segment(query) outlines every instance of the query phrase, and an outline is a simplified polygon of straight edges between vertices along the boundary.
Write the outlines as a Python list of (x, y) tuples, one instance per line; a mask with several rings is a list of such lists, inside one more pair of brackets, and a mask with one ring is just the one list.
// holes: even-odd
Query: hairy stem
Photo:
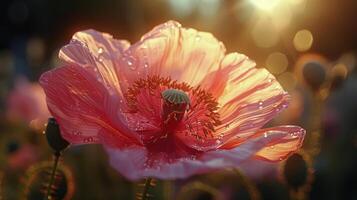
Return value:
[(151, 178), (147, 178), (145, 181), (144, 186), (142, 191), (138, 197), (141, 200), (148, 200), (150, 196), (149, 191), (150, 186), (152, 186), (152, 183), (153, 179)]
[(52, 170), (49, 184), (48, 184), (45, 196), (45, 200), (47, 200), (51, 199), (50, 193), (51, 191), (51, 189), (54, 179), (58, 164), (59, 158), (60, 158), (60, 154), (59, 152), (55, 152), (54, 156), (55, 156), (54, 164)]

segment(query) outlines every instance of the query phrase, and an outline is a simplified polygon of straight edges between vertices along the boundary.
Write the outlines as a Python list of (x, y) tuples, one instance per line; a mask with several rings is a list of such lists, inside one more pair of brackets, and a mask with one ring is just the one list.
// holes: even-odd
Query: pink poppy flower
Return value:
[(183, 28), (178, 22), (170, 21), (156, 27), (142, 37), (140, 41), (132, 45), (127, 41), (114, 39), (110, 34), (89, 30), (76, 33), (70, 43), (61, 49), (59, 56), (67, 64), (43, 74), (40, 80), (47, 96), (48, 107), (60, 126), (64, 138), (73, 144), (98, 143), (102, 144), (108, 153), (111, 165), (128, 179), (135, 180), (146, 177), (154, 177), (164, 179), (184, 178), (194, 174), (230, 167), (238, 167), (243, 162), (253, 159), (280, 161), (300, 148), (306, 131), (296, 126), (284, 126), (262, 129), (260, 128), (287, 106), (289, 97), (276, 80), (267, 70), (255, 68), (255, 63), (243, 55), (236, 53), (225, 54), (225, 46), (209, 33)]
[(35, 83), (30, 83), (24, 78), (18, 78), (15, 84), (15, 88), (9, 94), (7, 100), (7, 117), (11, 120), (19, 120), (28, 123), (32, 128), (39, 129), (43, 128), (48, 119), (50, 114), (47, 108), (46, 101), (46, 97), (44, 92), (42, 88), (39, 84)]

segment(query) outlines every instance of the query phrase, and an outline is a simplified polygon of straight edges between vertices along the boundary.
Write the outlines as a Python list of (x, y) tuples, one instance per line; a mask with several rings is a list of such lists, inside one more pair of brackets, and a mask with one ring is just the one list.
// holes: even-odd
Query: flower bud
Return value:
[(57, 121), (53, 118), (49, 118), (47, 127), (46, 128), (45, 132), (48, 143), (51, 148), (56, 152), (60, 152), (66, 148), (69, 144), (69, 142), (64, 139), (61, 134), (59, 125), (58, 125)]

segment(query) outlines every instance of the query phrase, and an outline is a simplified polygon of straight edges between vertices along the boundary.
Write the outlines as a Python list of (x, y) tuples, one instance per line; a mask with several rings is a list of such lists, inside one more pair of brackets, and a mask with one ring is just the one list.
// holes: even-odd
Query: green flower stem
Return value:
[(45, 200), (47, 200), (51, 199), (51, 196), (50, 195), (51, 189), (54, 179), (58, 164), (58, 163), (60, 156), (60, 152), (55, 152), (54, 156), (55, 156), (54, 164), (52, 170), (49, 184), (48, 184), (45, 197)]
[(152, 186), (152, 183), (153, 179), (151, 178), (147, 178), (144, 184), (144, 187), (141, 194), (140, 193), (141, 200), (148, 200), (150, 196), (149, 191), (150, 186)]

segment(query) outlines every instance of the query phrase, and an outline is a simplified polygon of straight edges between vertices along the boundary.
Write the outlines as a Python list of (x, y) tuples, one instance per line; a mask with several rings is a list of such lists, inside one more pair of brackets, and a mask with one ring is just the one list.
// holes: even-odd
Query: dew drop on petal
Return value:
[(98, 52), (96, 53), (101, 54), (103, 53), (103, 48), (101, 47), (99, 49), (98, 47)]
[(266, 132), (264, 134), (265, 139), (266, 138), (268, 137), (268, 136)]
[(93, 142), (93, 137), (88, 137), (84, 139), (83, 142), (85, 143), (89, 143)]
[(135, 59), (131, 57), (127, 57), (126, 59), (126, 63), (129, 67), (131, 70), (136, 70)]

